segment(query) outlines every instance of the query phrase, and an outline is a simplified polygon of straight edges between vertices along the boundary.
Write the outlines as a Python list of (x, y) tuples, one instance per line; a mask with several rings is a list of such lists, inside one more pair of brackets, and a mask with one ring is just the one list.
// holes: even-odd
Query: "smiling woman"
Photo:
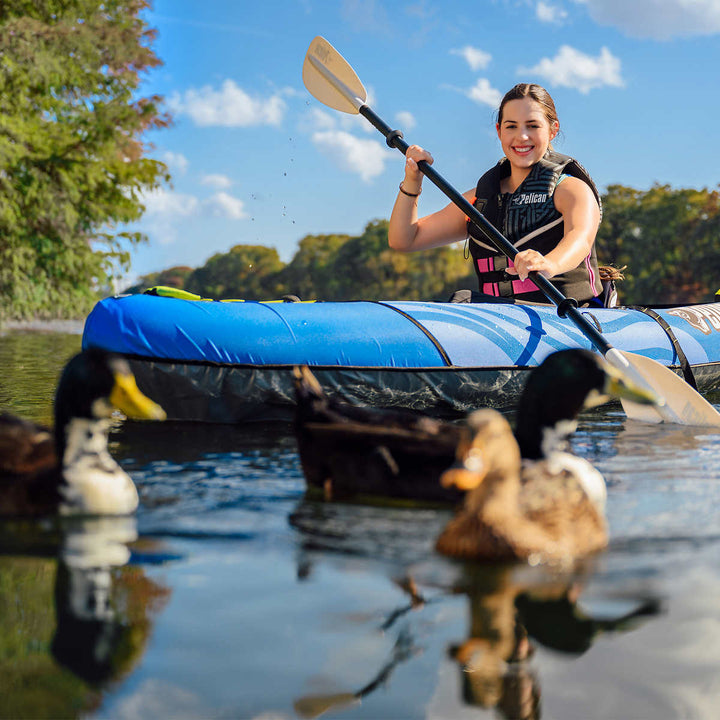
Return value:
[(432, 162), (432, 156), (420, 147), (411, 145), (406, 154), (405, 174), (390, 222), (389, 241), (391, 247), (401, 251), (413, 251), (444, 245), (467, 237), (472, 240), (470, 248), (482, 300), (546, 302), (546, 297), (528, 276), (531, 271), (536, 271), (551, 279), (561, 292), (583, 304), (602, 304), (602, 289), (594, 243), (601, 216), (600, 197), (589, 175), (576, 161), (553, 150), (551, 143), (560, 128), (554, 103), (547, 91), (538, 85), (522, 83), (512, 88), (501, 100), (496, 128), (505, 157), (481, 177), (475, 190), (463, 195), (520, 250), (512, 261), (495, 248), (454, 203), (433, 214), (417, 219), (417, 203), (423, 176), (418, 167), (420, 161)]

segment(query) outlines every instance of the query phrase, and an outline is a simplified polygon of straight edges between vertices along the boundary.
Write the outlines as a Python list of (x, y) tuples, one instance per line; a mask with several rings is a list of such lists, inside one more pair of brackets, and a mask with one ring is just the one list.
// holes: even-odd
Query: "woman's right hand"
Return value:
[(403, 187), (409, 192), (419, 192), (422, 182), (422, 174), (418, 166), (418, 161), (425, 161), (429, 165), (433, 163), (433, 159), (432, 155), (421, 147), (416, 145), (410, 145), (406, 151), (405, 178), (403, 182)]

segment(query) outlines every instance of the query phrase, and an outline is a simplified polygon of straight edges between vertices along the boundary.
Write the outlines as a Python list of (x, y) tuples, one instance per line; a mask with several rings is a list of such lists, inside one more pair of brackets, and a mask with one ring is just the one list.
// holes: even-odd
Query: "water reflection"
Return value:
[(481, 710), (494, 709), (500, 717), (527, 720), (542, 717), (541, 671), (533, 662), (538, 645), (573, 659), (583, 656), (603, 633), (627, 633), (662, 612), (661, 598), (650, 593), (628, 594), (583, 601), (583, 594), (596, 569), (589, 561), (570, 572), (520, 565), (449, 563), (431, 552), (436, 528), (443, 525), (447, 516), (440, 512), (327, 503), (305, 498), (289, 517), (290, 524), (303, 536), (297, 559), (299, 580), (308, 580), (322, 563), (334, 563), (349, 572), (354, 567), (379, 566), (404, 593), (408, 600), (383, 616), (375, 627), (395, 640), (391, 652), (375, 675), (358, 684), (358, 689), (324, 694), (308, 694), (295, 699), (294, 708), (299, 717), (312, 718), (331, 711), (338, 713), (368, 697), (382, 686), (386, 691), (392, 682), (391, 676), (399, 664), (411, 662), (424, 651), (421, 628), (434, 622), (428, 611), (433, 607), (433, 616), (460, 596), (466, 599), (466, 635), (460, 640), (449, 643), (444, 652), (457, 668), (459, 683), (458, 705)]
[(589, 649), (598, 635), (604, 632), (631, 631), (640, 618), (648, 618), (660, 612), (661, 604), (657, 597), (624, 598), (619, 606), (623, 608), (612, 617), (592, 617), (579, 604), (584, 587), (592, 575), (592, 568), (587, 566), (572, 574), (553, 574), (521, 567), (466, 565), (462, 591), (468, 597), (468, 636), (459, 644), (451, 646), (449, 653), (461, 670), (464, 703), (498, 710), (502, 717), (528, 720), (541, 717), (541, 692), (539, 671), (530, 664), (537, 645), (574, 656), (580, 656)]
[(358, 703), (364, 698), (388, 683), (393, 672), (398, 665), (407, 661), (423, 650), (415, 642), (413, 637), (408, 628), (403, 628), (399, 632), (388, 660), (371, 680), (362, 687), (356, 691), (317, 695), (309, 695), (298, 698), (294, 703), (294, 710), (300, 718), (315, 718), (329, 711), (340, 711)]
[(128, 562), (131, 553), (126, 544), (137, 539), (136, 521), (131, 517), (83, 518), (63, 526), (55, 588), (55, 602), (57, 626), (51, 646), (51, 653), (59, 663), (90, 684), (100, 685), (118, 677), (127, 667), (129, 658), (120, 654), (140, 655), (140, 648), (133, 648), (133, 625), (122, 613), (122, 608), (113, 603), (113, 572)]
[[(130, 517), (61, 519), (48, 521), (4, 521), (0, 535), (0, 576), (0, 604), (3, 628), (0, 657), (10, 658), (11, 663), (0, 662), (6, 686), (13, 689), (0, 703), (0, 714), (4, 717), (52, 716), (65, 717), (96, 708), (102, 692), (132, 671), (145, 651), (155, 615), (163, 608), (171, 590), (148, 579), (141, 568), (127, 564), (132, 554), (128, 545), (137, 539), (136, 519)], [(33, 677), (33, 683), (23, 683), (22, 677)], [(47, 612), (54, 605), (55, 613)]]

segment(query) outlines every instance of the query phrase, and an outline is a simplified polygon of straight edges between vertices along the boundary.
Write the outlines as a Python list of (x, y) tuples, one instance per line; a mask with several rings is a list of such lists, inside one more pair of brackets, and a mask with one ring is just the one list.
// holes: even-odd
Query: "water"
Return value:
[[(285, 424), (241, 427), (127, 423), (114, 428), (110, 448), (140, 488), (141, 507), (135, 519), (66, 523), (3, 523), (0, 535), (0, 717), (175, 718), (246, 718), (276, 720), (322, 715), (326, 718), (623, 718), (716, 718), (720, 685), (720, 434), (675, 426), (647, 426), (627, 421), (618, 406), (607, 406), (584, 416), (574, 440), (574, 451), (592, 460), (608, 478), (610, 549), (573, 577), (531, 568), (486, 567), (452, 562), (433, 553), (433, 539), (450, 516), (449, 510), (330, 504), (308, 500), (291, 427)], [(53, 388), (62, 363), (81, 343), (77, 334), (13, 332), (0, 336), (0, 406), (49, 423)]]

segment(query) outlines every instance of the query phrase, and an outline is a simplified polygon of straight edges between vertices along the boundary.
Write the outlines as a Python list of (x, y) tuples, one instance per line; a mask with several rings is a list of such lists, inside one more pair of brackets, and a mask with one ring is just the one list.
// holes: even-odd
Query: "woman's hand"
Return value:
[(531, 271), (536, 271), (543, 275), (547, 278), (551, 278), (557, 274), (559, 270), (556, 263), (547, 257), (532, 249), (528, 249), (517, 253), (513, 261), (514, 267), (509, 266), (506, 271), (509, 275), (517, 275), (521, 281), (525, 281)]
[(423, 176), (418, 166), (418, 162), (424, 161), (431, 165), (434, 162), (431, 154), (419, 146), (415, 145), (410, 145), (406, 153), (405, 176), (403, 183), (403, 188), (410, 193), (418, 193), (421, 188)]

